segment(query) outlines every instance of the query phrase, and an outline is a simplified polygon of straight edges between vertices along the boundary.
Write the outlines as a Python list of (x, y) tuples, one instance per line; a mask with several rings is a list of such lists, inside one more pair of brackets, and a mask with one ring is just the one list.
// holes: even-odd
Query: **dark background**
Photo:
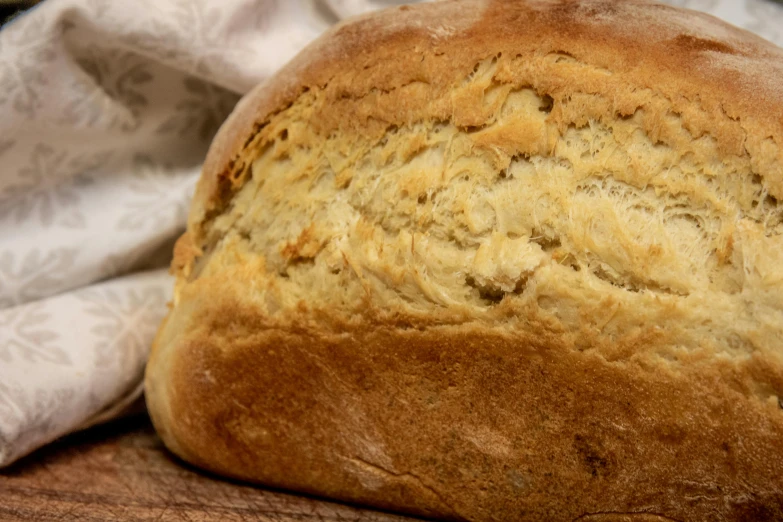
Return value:
[(42, 0), (0, 0), (0, 25), (3, 25), (21, 11), (30, 7), (41, 1)]

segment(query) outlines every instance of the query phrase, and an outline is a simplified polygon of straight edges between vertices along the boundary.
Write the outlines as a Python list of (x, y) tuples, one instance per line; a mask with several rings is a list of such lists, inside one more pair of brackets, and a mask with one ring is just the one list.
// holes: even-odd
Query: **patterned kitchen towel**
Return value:
[[(0, 467), (62, 435), (116, 415), (141, 392), (142, 372), (152, 338), (165, 309), (172, 285), (166, 270), (174, 238), (183, 230), (190, 195), (212, 135), (241, 95), (277, 69), (329, 25), (346, 16), (403, 2), (390, 0), (144, 0), (129, 2), (107, 0), (48, 0), (0, 30), (0, 366)], [(705, 10), (783, 44), (783, 8), (765, 0), (670, 0), (674, 4)]]

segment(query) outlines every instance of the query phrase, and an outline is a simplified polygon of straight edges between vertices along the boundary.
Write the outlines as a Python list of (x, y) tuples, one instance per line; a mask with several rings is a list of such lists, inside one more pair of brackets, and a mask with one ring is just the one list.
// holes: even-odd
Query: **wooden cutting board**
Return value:
[(208, 521), (324, 521), (406, 522), (413, 519), (360, 509), (334, 503), (232, 483), (201, 473), (181, 462), (167, 452), (145, 416), (138, 416), (74, 435), (39, 451), (0, 473), (0, 520), (49, 521), (57, 520), (104, 521), (112, 520), (131, 521), (162, 520), (199, 522)]

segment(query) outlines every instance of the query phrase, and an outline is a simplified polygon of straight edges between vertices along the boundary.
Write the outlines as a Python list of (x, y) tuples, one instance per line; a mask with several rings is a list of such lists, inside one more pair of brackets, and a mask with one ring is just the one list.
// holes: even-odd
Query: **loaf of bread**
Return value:
[(146, 375), (148, 410), (166, 445), (182, 459), (216, 473), (269, 486), (401, 512), (446, 519), (610, 522), (783, 520), (783, 177), (783, 49), (709, 16), (644, 0), (449, 0), (392, 9), (338, 25), (242, 100), (213, 142), (172, 267), (177, 277), (174, 304), (157, 337)]

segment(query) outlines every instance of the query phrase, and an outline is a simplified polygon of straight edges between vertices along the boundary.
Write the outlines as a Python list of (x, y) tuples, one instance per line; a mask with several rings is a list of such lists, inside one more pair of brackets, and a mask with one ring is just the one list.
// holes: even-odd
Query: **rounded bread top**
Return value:
[[(257, 86), (241, 100), (212, 143), (191, 210), (188, 229), (197, 240), (203, 220), (222, 206), (233, 191), (229, 182), (250, 165), (253, 138), (273, 115), (288, 107), (299, 95), (311, 89), (325, 89), (332, 98), (360, 97), (374, 91), (387, 92), (418, 81), (446, 89), (465, 78), (479, 61), (507, 52), (519, 57), (556, 53), (605, 69), (608, 75), (621, 77), (628, 90), (601, 93), (612, 97), (617, 113), (631, 114), (641, 98), (627, 94), (652, 90), (670, 99), (672, 110), (691, 122), (693, 135), (707, 131), (717, 139), (722, 150), (736, 154), (759, 151), (752, 162), (773, 197), (783, 197), (783, 76), (783, 49), (747, 31), (735, 27), (706, 14), (646, 0), (447, 0), (439, 2), (398, 7), (341, 22), (315, 41), (273, 77)], [(362, 114), (344, 114), (343, 125), (362, 128)], [(404, 118), (415, 119), (418, 107), (405, 107)], [(386, 111), (390, 124), (403, 113)], [(552, 85), (553, 89), (567, 91), (569, 85)], [(424, 58), (445, 56), (449, 59), (433, 61)], [(452, 107), (452, 116), (458, 116), (458, 108)]]

